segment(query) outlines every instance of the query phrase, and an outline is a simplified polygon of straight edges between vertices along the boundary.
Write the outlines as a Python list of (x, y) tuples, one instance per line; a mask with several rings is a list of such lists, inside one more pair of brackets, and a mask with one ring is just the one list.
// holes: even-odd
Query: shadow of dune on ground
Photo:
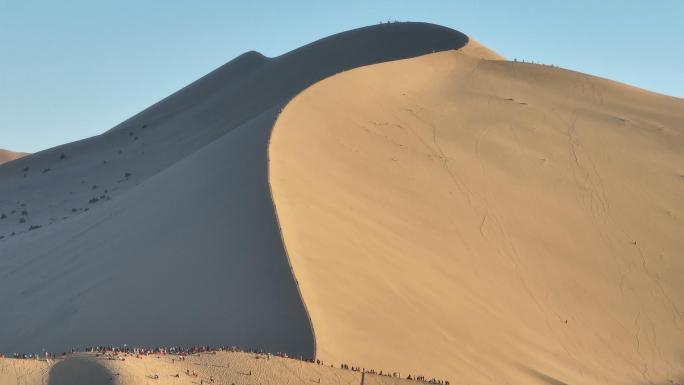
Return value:
[(111, 384), (112, 380), (112, 373), (93, 359), (87, 359), (74, 357), (60, 361), (50, 369), (48, 379), (48, 385), (90, 385)]

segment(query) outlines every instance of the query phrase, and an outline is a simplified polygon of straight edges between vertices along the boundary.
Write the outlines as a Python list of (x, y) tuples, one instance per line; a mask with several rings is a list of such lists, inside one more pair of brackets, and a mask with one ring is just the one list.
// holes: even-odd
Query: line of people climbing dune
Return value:
[[(47, 351), (43, 355), (31, 353), (27, 354), (15, 353), (10, 357), (16, 359), (55, 360), (59, 357), (64, 358), (69, 355), (82, 352), (93, 353), (97, 356), (102, 356), (107, 359), (118, 360), (125, 360), (126, 355), (137, 358), (153, 355), (175, 355), (179, 361), (184, 361), (187, 355), (215, 354), (219, 352), (234, 352), (255, 354), (257, 359), (261, 358), (270, 359), (271, 356), (302, 361), (324, 366), (324, 361), (317, 359), (309, 359), (302, 357), (290, 357), (285, 353), (269, 353), (262, 350), (246, 349), (236, 346), (226, 346), (222, 345), (216, 346), (201, 345), (186, 347), (179, 346), (167, 347), (129, 347), (125, 344), (123, 347), (113, 346), (97, 346), (87, 347), (82, 350), (78, 348), (73, 348), (58, 355)], [(399, 378), (437, 385), (450, 385), (450, 381), (431, 377), (409, 374), (403, 378), (400, 372), (392, 372), (357, 366), (353, 366), (343, 363), (339, 367), (344, 370), (349, 370), (365, 374)], [(5, 358), (1, 353), (0, 359)], [(336, 367), (331, 364), (331, 368)]]
[[(400, 372), (383, 372), (382, 370), (378, 371), (374, 369), (368, 369), (360, 367), (352, 366), (347, 365), (349, 364), (341, 364), (340, 367), (342, 369), (376, 375), (398, 378), (402, 378)], [(425, 376), (421, 375), (414, 375), (408, 374), (405, 379), (429, 383), (439, 385), (450, 385), (450, 382), (448, 380), (444, 380), (433, 377), (429, 379)], [(318, 364), (320, 360), (316, 360)]]

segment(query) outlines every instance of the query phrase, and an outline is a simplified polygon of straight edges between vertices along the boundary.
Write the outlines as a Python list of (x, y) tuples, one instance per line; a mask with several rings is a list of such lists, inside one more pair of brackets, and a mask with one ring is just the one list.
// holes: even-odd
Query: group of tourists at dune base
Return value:
[[(258, 359), (263, 355), (267, 359), (273, 356), (307, 362), (319, 365), (324, 365), (322, 360), (299, 357), (290, 357), (285, 353), (269, 353), (261, 350), (245, 349), (234, 346), (222, 346), (162, 347), (151, 348), (145, 347), (136, 347), (132, 348), (125, 345), (123, 347), (107, 346), (86, 347), (85, 349), (73, 348), (59, 354), (60, 359), (69, 355), (81, 352), (92, 353), (110, 359), (125, 360), (126, 355), (138, 358), (150, 355), (175, 355), (179, 361), (184, 361), (186, 356), (192, 355), (211, 354), (218, 352), (236, 352), (256, 354)], [(368, 369), (357, 366), (352, 366), (342, 363), (339, 368), (366, 374), (402, 378), (399, 372), (378, 371), (374, 369)], [(450, 381), (432, 378), (421, 375), (414, 375), (408, 374), (405, 379), (437, 385), (450, 385)], [(48, 352), (41, 354), (26, 354), (14, 353), (10, 358), (19, 359), (40, 359), (53, 360), (57, 359), (58, 355)], [(6, 358), (1, 353), (0, 359)], [(186, 373), (191, 376), (196, 373)], [(330, 367), (335, 367), (331, 363)]]

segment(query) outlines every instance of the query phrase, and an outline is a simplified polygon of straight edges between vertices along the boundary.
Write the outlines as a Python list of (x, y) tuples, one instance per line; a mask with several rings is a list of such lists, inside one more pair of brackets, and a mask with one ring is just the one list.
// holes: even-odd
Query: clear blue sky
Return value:
[(101, 133), (247, 50), (257, 50), (269, 56), (275, 56), (327, 35), (385, 20), (426, 21), (451, 27), (473, 37), (508, 58), (523, 58), (552, 64), (624, 82), (658, 92), (684, 98), (684, 0), (639, 1), (619, 0), (460, 1), (456, 0), (346, 0), (342, 1), (252, 0), (247, 1), (171, 0), (0, 0), (0, 148), (33, 152)]

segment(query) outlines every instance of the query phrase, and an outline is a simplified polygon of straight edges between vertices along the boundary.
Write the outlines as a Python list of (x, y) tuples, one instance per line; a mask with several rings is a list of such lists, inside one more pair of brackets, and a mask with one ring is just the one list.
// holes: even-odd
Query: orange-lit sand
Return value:
[(301, 93), (284, 110), (274, 127), (269, 150), (272, 191), (287, 250), (313, 323), (320, 359), (335, 361), (350, 357), (360, 364), (429, 371), (463, 384), (663, 384), (684, 379), (684, 101), (599, 78), (547, 66), (502, 61), (487, 51), (463, 49), (356, 69), (324, 80)]

